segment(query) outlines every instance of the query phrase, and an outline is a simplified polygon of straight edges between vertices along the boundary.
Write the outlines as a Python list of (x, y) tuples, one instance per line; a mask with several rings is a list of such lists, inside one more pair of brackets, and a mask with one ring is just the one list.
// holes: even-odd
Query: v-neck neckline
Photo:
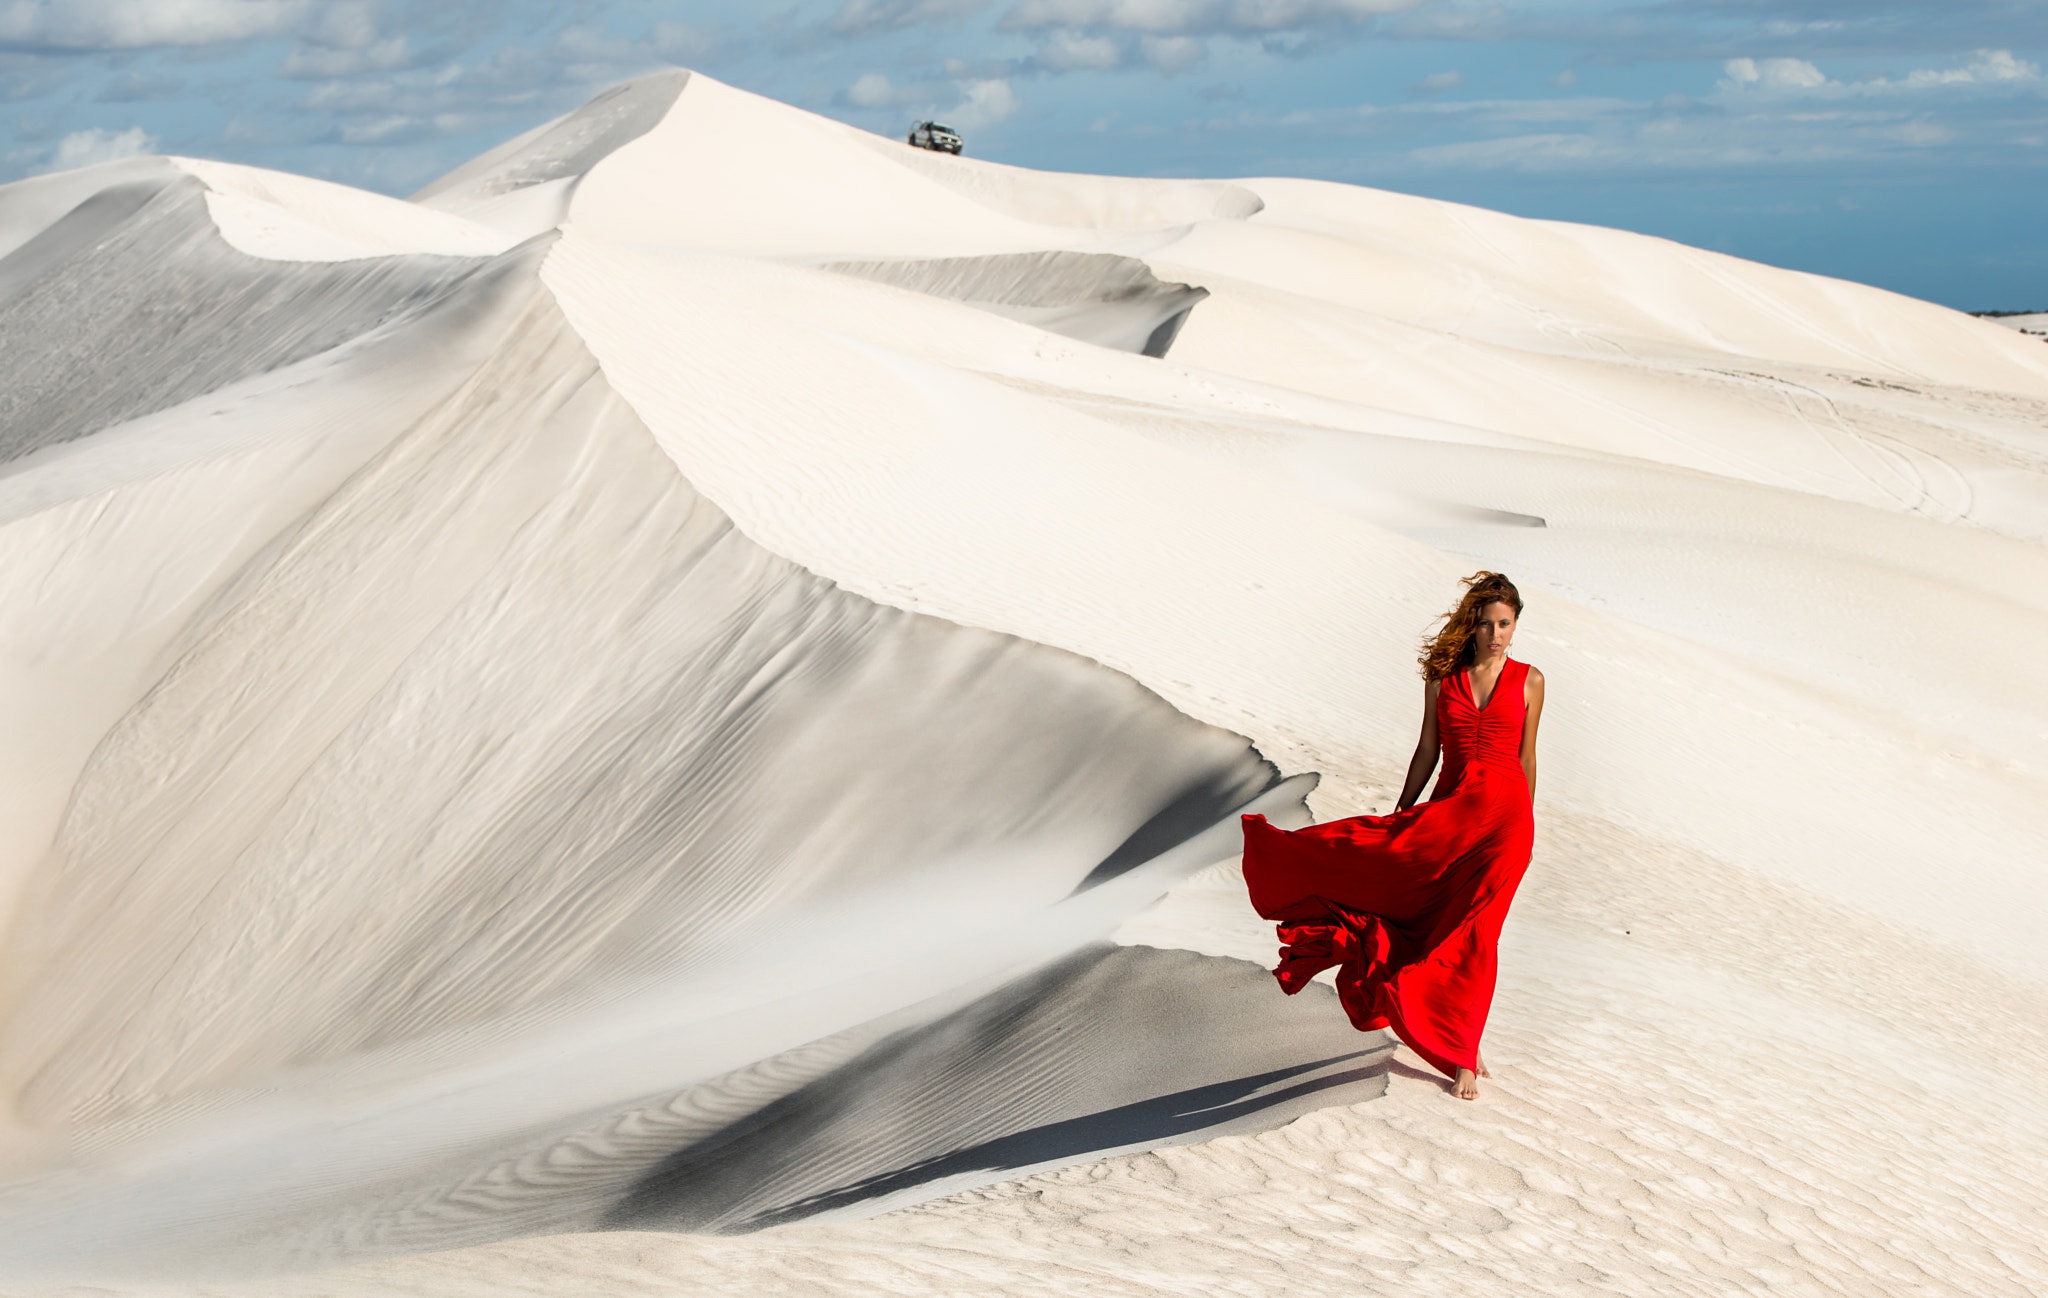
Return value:
[(1468, 667), (1464, 674), (1467, 685), (1468, 698), (1472, 703), (1476, 712), (1483, 713), (1490, 705), (1497, 694), (1504, 679), (1509, 660), (1504, 655), (1502, 667), (1485, 703), (1479, 703), (1473, 683), (1472, 668)]

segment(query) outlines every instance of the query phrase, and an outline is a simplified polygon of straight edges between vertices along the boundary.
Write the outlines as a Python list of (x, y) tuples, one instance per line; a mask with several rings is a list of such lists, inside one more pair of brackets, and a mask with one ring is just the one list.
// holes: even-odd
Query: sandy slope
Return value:
[[(292, 635), (382, 642), (417, 517), (461, 520), (467, 497), (400, 462), (479, 464), (433, 439), (519, 427), (538, 468), (478, 482), (555, 501), (517, 541), (470, 522), (472, 561), (502, 585), (437, 607), (439, 654), (409, 656), (376, 707), (313, 704), (348, 683), (275, 678), (236, 703), (279, 755), (327, 763), (271, 821), (306, 887), (346, 876), (341, 858), (416, 795), (422, 839), (376, 855), (430, 862), (450, 832), (519, 810), (543, 824), (594, 804), (555, 781), (442, 781), (373, 742), (380, 732), (455, 763), (470, 727), (418, 728), (451, 698), (505, 729), (572, 657), (484, 630), (549, 603), (516, 591), (580, 553), (561, 589), (640, 580), (632, 608), (669, 591), (653, 504), (607, 503), (672, 475), (760, 558), (856, 607), (903, 610), (1107, 665), (1173, 704), (1152, 722), (1205, 752), (1201, 720), (1245, 735), (1286, 768), (1324, 771), (1320, 815), (1386, 808), (1415, 723), (1409, 652), (1464, 570), (1505, 566), (1533, 599), (1517, 649), (1550, 677), (1537, 861), (1508, 933), (1487, 1103), (1455, 1105), (1429, 1075), (1398, 1065), (1387, 1097), (1252, 1134), (1061, 1170), (864, 1220), (815, 1220), (732, 1239), (670, 1234), (560, 1235), (206, 1292), (1308, 1293), (2036, 1293), (2048, 1279), (2047, 1123), (2030, 1090), (2048, 1058), (2048, 971), (2035, 932), (2048, 895), (2048, 680), (2008, 665), (2048, 630), (2048, 352), (2013, 330), (1891, 295), (1621, 234), (1304, 181), (1155, 182), (1057, 176), (925, 156), (695, 77), (642, 84), (497, 151), (427, 192), (428, 221), (366, 200), (333, 237), (384, 256), (496, 251), (473, 227), (566, 220), (560, 240), (532, 247), (546, 337), (505, 352), (508, 322), (460, 334), (498, 358), (505, 413), (426, 419), (233, 585), (236, 612), (193, 623), (191, 608), (253, 552), (226, 544), (161, 632), (115, 635), (60, 713), (78, 756), (9, 832), (39, 905), (78, 908), (81, 892), (36, 859), (90, 744), (107, 735), (59, 844), (160, 833), (119, 764), (171, 751), (197, 720), (130, 742), (208, 672), (237, 673), (228, 625), (329, 536), (354, 536), (286, 606), (322, 611)], [(45, 1138), (56, 1095), (148, 1106), (201, 1064), (260, 1082), (311, 1056), (346, 1062), (434, 998), (391, 995), (417, 965), (388, 949), (356, 964), (349, 1018), (311, 999), (275, 1020), (227, 985), (259, 968), (272, 980), (341, 933), (473, 910), (500, 885), (487, 864), (353, 913), (265, 900), (277, 877), (251, 856), (229, 924), (261, 940), (216, 943), (204, 980), (115, 965), (96, 918), (9, 988), (16, 1106)], [(1051, 251), (1142, 258), (1158, 278), (1205, 288), (1164, 360), (1086, 344), (945, 293)], [(1121, 917), (1120, 941), (1250, 962), (1271, 945), (1224, 865)], [(231, 786), (218, 811), (180, 824), (188, 857), (131, 851), (165, 897), (221, 856), (203, 838), (247, 819)], [(440, 948), (486, 982), (582, 976), (486, 934)], [(224, 1156), (234, 1110), (137, 1192), (176, 1198), (218, 1168), (277, 1170)], [(329, 263), (335, 242), (263, 236), (247, 206), (208, 200), (211, 218), (244, 254)], [(528, 427), (520, 384), (576, 376), (606, 394), (587, 419)], [(69, 554), (103, 534), (33, 498), (0, 541)], [(565, 943), (602, 943), (602, 906), (516, 896)], [(196, 174), (280, 209), (263, 229), (313, 227), (311, 190)], [(630, 792), (703, 732), (679, 720), (674, 738), (606, 768)], [(881, 994), (784, 1028), (790, 1048), (899, 1002)], [(234, 738), (236, 757), (187, 756), (185, 809), (234, 761), (277, 765)], [(1027, 783), (1004, 814), (1056, 828), (1085, 815)], [(365, 1199), (345, 1178), (308, 1200), (305, 1222), (357, 1221)], [(589, 1058), (658, 1075), (661, 1053), (569, 1037)], [(1066, 731), (1052, 764), (1118, 760), (1104, 738)], [(991, 258), (863, 281), (829, 265)], [(229, 1195), (193, 1210), (213, 1230), (262, 1217)], [(440, 1139), (463, 1121), (432, 1109), (386, 1138)], [(12, 221), (55, 220), (62, 196), (40, 181)], [(118, 588), (62, 625), (102, 628), (128, 597)], [(129, 912), (118, 948), (152, 949), (148, 908)], [(131, 713), (174, 640), (186, 666)], [(357, 741), (290, 740), (294, 712)], [(777, 684), (762, 696), (802, 717), (823, 706)], [(79, 440), (139, 446), (142, 421)], [(905, 797), (919, 778), (876, 772), (876, 793)], [(770, 771), (743, 786), (773, 799), (791, 780)], [(109, 500), (169, 489), (168, 467)], [(528, 1061), (479, 1114), (518, 1098)], [(23, 618), (17, 659), (49, 652)], [(329, 604), (353, 572), (361, 612)], [(998, 745), (1034, 722), (982, 723)], [(1112, 821), (1156, 793), (1106, 800)]]
[[(1298, 815), (1309, 777), (1284, 780), (1241, 739), (1189, 719), (1127, 678), (1064, 651), (875, 604), (761, 549), (697, 492), (614, 391), (537, 276), (552, 234), (495, 257), (408, 254), (294, 259), (277, 239), (222, 231), (249, 211), (205, 203), (214, 183), (172, 173), (103, 189), (23, 243), (6, 321), (45, 346), (22, 389), (71, 421), (16, 418), (33, 440), (8, 466), (17, 580), (11, 688), (49, 733), (20, 734), (18, 764), (40, 776), (10, 818), (12, 933), (0, 960), (0, 1064), (14, 1120), (0, 1195), (0, 1252), (11, 1276), (264, 1270), (631, 1221), (739, 1225), (916, 1195), (1099, 1153), (1284, 1122), (1313, 1103), (1383, 1090), (1385, 1051), (1309, 1001), (1275, 1014), (1255, 968), (1198, 954), (1116, 950), (1099, 939), (1234, 840), (1238, 809)], [(316, 189), (242, 174), (233, 183), (277, 206), (328, 202)], [(357, 426), (303, 428), (308, 389)], [(133, 300), (179, 327), (108, 329)], [(1196, 1006), (1239, 1026), (1211, 1038), (1188, 1032)], [(146, 509), (165, 478), (183, 478), (182, 509)]]
[[(1802, 895), (1762, 886), (1754, 876), (1613, 830), (1553, 815), (1504, 951), (1507, 970), (1487, 1049), (1499, 1078), (1483, 1104), (1458, 1105), (1410, 1061), (1382, 1102), (1320, 1113), (1277, 1132), (1072, 1169), (858, 1223), (793, 1227), (728, 1240), (649, 1235), (563, 1237), (396, 1262), (264, 1286), (276, 1294), (546, 1292), (567, 1290), (623, 1294), (1245, 1294), (1466, 1292), (1476, 1294), (2034, 1294), (2048, 1278), (2034, 1168), (2048, 1148), (2029, 1080), (2044, 1063), (2042, 993)], [(1925, 1023), (1930, 995), (1956, 1017), (1944, 1033)], [(1962, 1041), (2000, 1043), (2005, 1058), (1974, 1059)]]

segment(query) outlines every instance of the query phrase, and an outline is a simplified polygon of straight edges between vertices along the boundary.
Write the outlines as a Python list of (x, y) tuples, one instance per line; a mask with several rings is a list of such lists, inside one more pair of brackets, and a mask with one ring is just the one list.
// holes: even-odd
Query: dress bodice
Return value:
[(1461, 672), (1440, 681), (1436, 707), (1444, 762), (1436, 797), (1456, 786), (1471, 766), (1514, 766), (1519, 773), (1521, 741), (1526, 713), (1525, 685), (1528, 665), (1510, 658), (1504, 665), (1494, 689), (1483, 708), (1476, 703), (1468, 672)]

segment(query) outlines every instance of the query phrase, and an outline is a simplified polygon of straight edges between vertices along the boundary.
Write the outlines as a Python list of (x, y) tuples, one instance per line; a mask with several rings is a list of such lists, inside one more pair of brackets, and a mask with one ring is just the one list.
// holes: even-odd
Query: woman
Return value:
[[(1507, 656), (1523, 603), (1513, 583), (1499, 573), (1481, 572), (1466, 580), (1466, 593), (1421, 654), (1425, 704), (1421, 733), (1395, 814), (1337, 820), (1288, 833), (1255, 814), (1244, 817), (1244, 871), (1255, 910), (1278, 923), (1283, 951), (1275, 976), (1289, 995), (1334, 965), (1342, 1005), (1360, 1031), (1389, 1027), (1429, 1063), (1453, 1079), (1453, 1095), (1471, 1101), (1487, 1072), (1478, 1050), (1495, 983), (1497, 942), (1512, 896), (1531, 859), (1537, 732), (1544, 690), (1542, 673)], [(1442, 753), (1443, 769), (1430, 802), (1414, 805)]]

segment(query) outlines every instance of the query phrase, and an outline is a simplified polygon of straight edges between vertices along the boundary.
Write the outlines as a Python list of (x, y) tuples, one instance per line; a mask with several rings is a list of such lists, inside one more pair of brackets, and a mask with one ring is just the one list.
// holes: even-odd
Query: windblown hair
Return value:
[(1481, 571), (1463, 581), (1466, 589), (1457, 606), (1445, 616), (1442, 628), (1424, 641), (1419, 663), (1426, 681), (1440, 681), (1469, 667), (1473, 663), (1475, 635), (1484, 609), (1495, 602), (1507, 603), (1520, 617), (1523, 602), (1518, 590), (1506, 576), (1498, 572)]

